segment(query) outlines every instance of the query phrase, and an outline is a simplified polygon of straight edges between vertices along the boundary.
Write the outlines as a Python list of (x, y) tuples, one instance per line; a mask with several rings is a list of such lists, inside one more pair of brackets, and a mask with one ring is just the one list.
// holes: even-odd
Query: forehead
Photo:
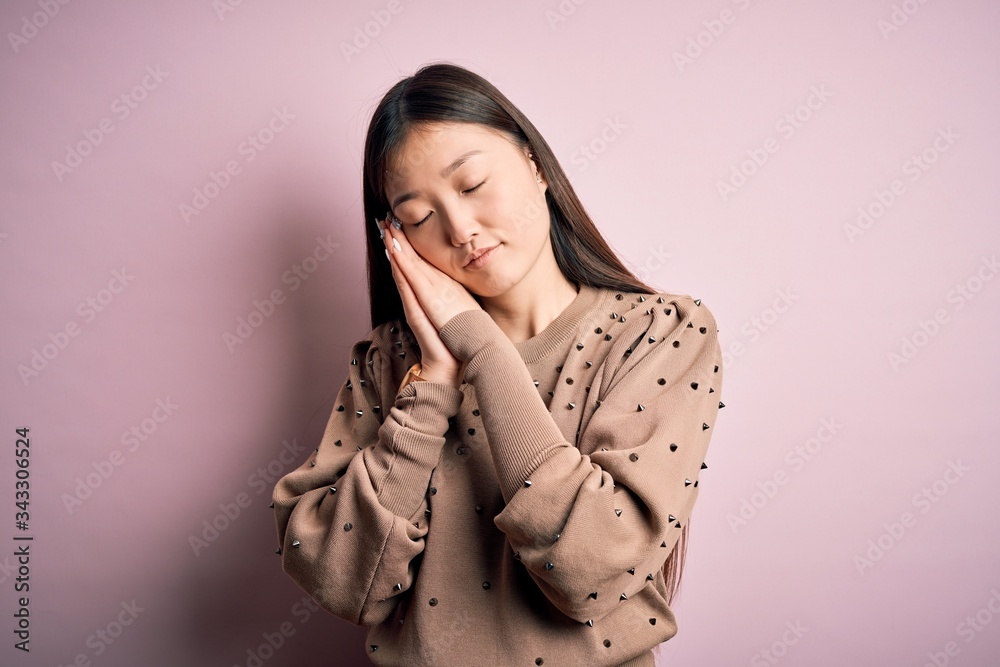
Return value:
[(512, 143), (500, 132), (479, 124), (443, 122), (415, 126), (408, 134), (387, 165), (385, 182), (387, 191), (396, 187), (401, 187), (404, 182), (417, 176), (429, 175), (436, 178), (441, 170), (460, 155), (471, 150), (480, 150), (484, 154), (495, 154), (500, 151), (515, 149)]

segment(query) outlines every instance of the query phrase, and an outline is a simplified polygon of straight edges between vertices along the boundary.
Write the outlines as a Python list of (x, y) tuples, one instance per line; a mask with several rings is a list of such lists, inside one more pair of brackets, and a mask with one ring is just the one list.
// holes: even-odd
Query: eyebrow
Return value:
[[(473, 149), (461, 155), (457, 158), (449, 165), (444, 168), (440, 173), (440, 178), (446, 178), (468, 160), (472, 156), (482, 153), (483, 151), (479, 149)], [(411, 191), (400, 195), (391, 203), (390, 208), (394, 209), (399, 205), (409, 200), (417, 197), (418, 193)]]

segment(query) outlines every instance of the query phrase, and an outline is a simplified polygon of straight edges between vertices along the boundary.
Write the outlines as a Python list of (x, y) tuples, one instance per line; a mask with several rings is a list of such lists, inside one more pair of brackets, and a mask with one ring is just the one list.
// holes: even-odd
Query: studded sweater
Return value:
[(525, 341), (512, 342), (485, 311), (471, 308), (445, 322), (439, 336), (466, 369), (461, 386), (422, 380), (398, 389), (406, 370), (420, 358), (416, 339), (395, 320), (378, 325), (353, 346), (348, 372), (318, 447), (299, 467), (279, 479), (272, 493), (282, 569), (327, 612), (368, 629), (366, 653), (376, 665), (548, 665), (653, 666), (652, 648), (678, 632), (661, 569), (691, 514), (721, 398), (722, 363), (715, 319), (706, 305), (688, 295), (631, 293), (580, 284), (577, 296), (544, 330)]

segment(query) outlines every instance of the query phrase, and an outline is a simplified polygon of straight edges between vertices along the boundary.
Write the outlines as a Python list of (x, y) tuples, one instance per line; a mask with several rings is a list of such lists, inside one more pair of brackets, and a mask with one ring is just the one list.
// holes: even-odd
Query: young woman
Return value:
[(678, 584), (688, 524), (721, 396), (722, 364), (715, 318), (700, 300), (647, 287), (629, 272), (599, 234), (547, 143), (523, 114), (486, 79), (452, 64), (437, 63), (394, 85), (377, 106), (366, 138), (363, 175), (372, 330), (353, 346), (346, 376), (319, 446), (299, 468), (279, 480), (272, 494), (283, 570), (331, 614), (369, 628), (367, 652), (373, 663), (387, 665), (654, 665), (652, 648), (677, 634), (671, 603)]

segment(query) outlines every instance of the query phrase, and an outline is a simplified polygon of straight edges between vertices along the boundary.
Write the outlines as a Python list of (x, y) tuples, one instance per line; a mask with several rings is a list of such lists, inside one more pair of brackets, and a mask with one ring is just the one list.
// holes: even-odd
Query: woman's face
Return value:
[[(398, 161), (387, 174), (385, 195), (409, 242), (420, 256), (478, 296), (492, 297), (502, 294), (521, 281), (534, 265), (543, 251), (552, 252), (549, 240), (550, 218), (544, 195), (547, 184), (536, 180), (540, 175), (527, 151), (513, 144), (503, 135), (482, 125), (466, 123), (435, 123), (423, 125), (412, 131), (405, 141)], [(471, 255), (495, 246), (483, 266), (468, 265)]]

